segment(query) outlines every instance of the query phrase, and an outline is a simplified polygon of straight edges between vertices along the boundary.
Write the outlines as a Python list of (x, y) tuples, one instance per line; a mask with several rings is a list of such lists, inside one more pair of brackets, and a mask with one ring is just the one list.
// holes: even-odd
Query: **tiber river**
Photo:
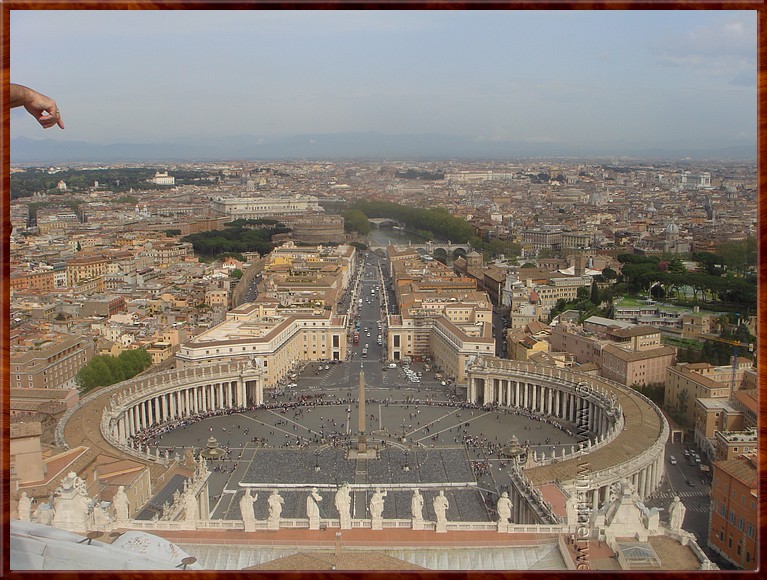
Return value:
[(380, 229), (373, 227), (368, 235), (370, 245), (386, 245), (390, 244), (399, 245), (403, 245), (409, 242), (416, 244), (423, 244), (425, 240), (415, 234), (401, 230), (395, 230), (390, 228), (384, 229)]

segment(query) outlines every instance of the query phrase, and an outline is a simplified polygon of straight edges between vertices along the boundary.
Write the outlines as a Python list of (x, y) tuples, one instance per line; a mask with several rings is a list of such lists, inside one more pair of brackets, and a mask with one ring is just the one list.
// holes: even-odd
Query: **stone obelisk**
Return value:
[(366, 436), (366, 420), (365, 397), (365, 386), (364, 371), (361, 363), (360, 367), (358, 396), (359, 400), (358, 423), (359, 434), (357, 449), (358, 453), (363, 454), (367, 453)]

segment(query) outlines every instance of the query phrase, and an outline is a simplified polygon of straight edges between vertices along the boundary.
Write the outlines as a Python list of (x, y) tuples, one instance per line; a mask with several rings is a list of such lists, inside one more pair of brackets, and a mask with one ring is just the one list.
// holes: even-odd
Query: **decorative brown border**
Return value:
[[(760, 251), (758, 261), (759, 295), (757, 360), (767, 358), (767, 331), (764, 324), (765, 288), (767, 281), (767, 247), (762, 246), (767, 218), (767, 207), (763, 199), (767, 184), (764, 157), (767, 152), (765, 133), (767, 102), (764, 97), (767, 85), (767, 7), (763, 0), (729, 2), (716, 0), (646, 0), (642, 1), (514, 0), (501, 1), (487, 0), (458, 2), (434, 0), (383, 0), (371, 1), (349, 0), (296, 0), (289, 2), (274, 0), (247, 1), (207, 0), (128, 1), (124, 0), (54, 0), (42, 1), (0, 0), (0, 25), (2, 32), (2, 171), (0, 178), (0, 199), (3, 209), (0, 225), (0, 292), (3, 300), (0, 306), (0, 371), (3, 380), (0, 395), (3, 421), (0, 427), (0, 447), (3, 481), (0, 491), (3, 510), (3, 526), (0, 532), (4, 576), (33, 578), (47, 573), (9, 572), (9, 407), (9, 305), (10, 299), (8, 242), (11, 229), (9, 212), (10, 138), (10, 113), (8, 108), (10, 75), (10, 10), (177, 10), (312, 9), (319, 10), (350, 9), (391, 10), (398, 9), (443, 10), (515, 9), (536, 10), (756, 10), (758, 14), (758, 178), (759, 192), (758, 234)], [(169, 577), (217, 578), (224, 575), (230, 578), (270, 578), (284, 580), (345, 580), (349, 579), (386, 580), (435, 580), (444, 578), (474, 580), (497, 580), (535, 575), (553, 579), (565, 578), (578, 572), (487, 571), (451, 572), (434, 571), (364, 572), (178, 572), (49, 572), (59, 578), (77, 578), (82, 575), (92, 578), (134, 578), (164, 580)], [(758, 384), (764, 394), (760, 400), (759, 414), (760, 436), (767, 412), (767, 379), (759, 372)], [(759, 501), (759, 531), (761, 539), (767, 537), (767, 501)], [(662, 572), (665, 577), (694, 578), (704, 573), (693, 572)], [(759, 467), (762, 474), (767, 453), (763, 442), (759, 449)], [(659, 573), (631, 573), (632, 578), (651, 578)], [(766, 490), (764, 479), (760, 478), (759, 496), (764, 499)], [(764, 570), (765, 550), (759, 553), (760, 568)], [(48, 62), (40, 66), (66, 66), (66, 63)], [(608, 572), (588, 572), (593, 575), (608, 577)], [(759, 572), (737, 572), (751, 576)], [(717, 572), (728, 576), (735, 572)]]

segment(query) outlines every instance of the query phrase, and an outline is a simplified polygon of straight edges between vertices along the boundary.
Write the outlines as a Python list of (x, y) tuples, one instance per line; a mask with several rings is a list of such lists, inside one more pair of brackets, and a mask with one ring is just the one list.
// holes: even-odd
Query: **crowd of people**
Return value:
[[(445, 400), (421, 399), (409, 395), (403, 400), (395, 400), (390, 397), (383, 399), (366, 399), (366, 404), (377, 405), (404, 404), (409, 422), (416, 421), (416, 429), (434, 444), (440, 441), (440, 433), (450, 433), (454, 444), (467, 446), (471, 450), (481, 451), (488, 456), (495, 456), (507, 442), (499, 440), (497, 435), (490, 441), (482, 432), (478, 435), (470, 433), (471, 421), (477, 412), (495, 413), (497, 421), (502, 421), (503, 417), (517, 416), (551, 425), (570, 437), (576, 437), (571, 427), (552, 416), (521, 408), (505, 408), (493, 403), (484, 405), (458, 400), (452, 395)], [(152, 445), (159, 447), (164, 434), (180, 428), (187, 428), (191, 425), (210, 418), (245, 413), (250, 411), (267, 410), (292, 417), (292, 421), (288, 419), (276, 419), (274, 427), (291, 427), (294, 432), (304, 427), (300, 423), (316, 409), (325, 406), (345, 406), (348, 415), (359, 401), (348, 392), (346, 398), (326, 397), (322, 394), (297, 394), (286, 401), (271, 400), (262, 404), (223, 409), (210, 410), (150, 425), (129, 438), (128, 445), (136, 449), (142, 449)], [(285, 433), (285, 441), (276, 446), (283, 448), (303, 448), (309, 445), (330, 445), (336, 447), (349, 446), (355, 438), (346, 423), (321, 414), (319, 430), (307, 429), (307, 434), (291, 436)], [(439, 423), (439, 419), (421, 427), (419, 419), (421, 411), (418, 406), (458, 408), (454, 418), (467, 420), (432, 434), (432, 429)], [(267, 437), (252, 436), (250, 442), (260, 446), (276, 445), (272, 439), (276, 433), (272, 429)], [(531, 443), (531, 438), (525, 438), (524, 445), (551, 445), (551, 438), (547, 437), (542, 441)], [(412, 423), (406, 423), (404, 414), (401, 427), (412, 429)], [(247, 436), (250, 431), (247, 427), (241, 432)], [(522, 426), (526, 430), (533, 430), (532, 426)], [(388, 438), (395, 437), (395, 433), (387, 433)], [(375, 421), (375, 414), (370, 414), (370, 420)], [(242, 429), (241, 425), (237, 424), (236, 429)], [(175, 446), (169, 450), (175, 453)], [(469, 416), (465, 417), (466, 410)]]

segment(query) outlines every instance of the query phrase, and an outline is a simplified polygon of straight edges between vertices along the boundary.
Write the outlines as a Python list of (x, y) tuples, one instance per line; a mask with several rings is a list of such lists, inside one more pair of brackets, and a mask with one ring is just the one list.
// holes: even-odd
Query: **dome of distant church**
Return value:
[(672, 222), (668, 224), (667, 225), (665, 229), (666, 234), (678, 234), (679, 232), (679, 227), (674, 223)]

